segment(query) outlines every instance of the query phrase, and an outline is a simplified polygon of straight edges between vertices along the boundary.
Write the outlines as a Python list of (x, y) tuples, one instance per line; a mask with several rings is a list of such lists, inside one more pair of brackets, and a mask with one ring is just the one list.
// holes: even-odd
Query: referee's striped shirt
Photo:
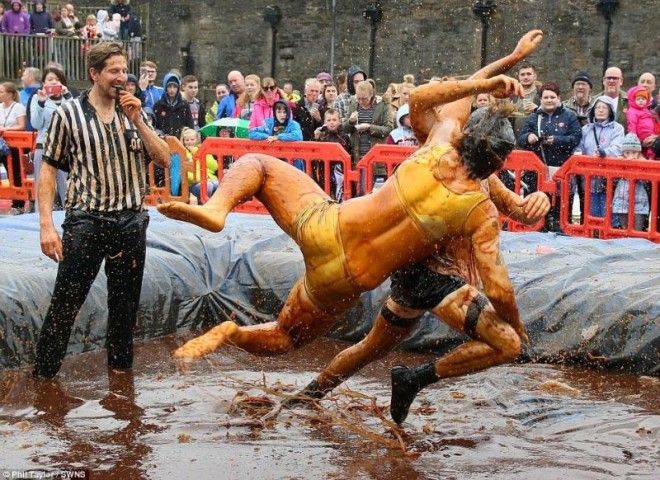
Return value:
[(43, 161), (55, 167), (69, 172), (66, 202), (66, 208), (100, 212), (113, 212), (125, 210), (143, 210), (147, 184), (146, 177), (148, 158), (142, 141), (127, 139), (126, 132), (135, 132), (135, 128), (117, 105), (111, 124), (104, 124), (89, 101), (87, 90), (78, 98), (61, 104), (53, 114), (44, 143)]

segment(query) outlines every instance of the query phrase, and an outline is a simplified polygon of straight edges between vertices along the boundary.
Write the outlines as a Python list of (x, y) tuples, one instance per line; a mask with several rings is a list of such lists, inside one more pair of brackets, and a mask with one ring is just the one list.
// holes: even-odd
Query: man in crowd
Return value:
[(29, 103), (34, 94), (41, 88), (41, 82), (40, 84), (41, 74), (40, 69), (33, 67), (28, 67), (23, 70), (21, 80), (23, 87), (19, 94), (21, 104), (26, 107), (27, 119), (26, 130), (30, 131), (34, 131), (30, 121), (30, 107)]
[(347, 88), (338, 95), (335, 103), (335, 107), (339, 112), (341, 121), (343, 125), (348, 119), (348, 110), (351, 98), (355, 97), (355, 88), (357, 84), (366, 79), (366, 73), (359, 66), (353, 65), (348, 69), (346, 84)]
[[(108, 292), (108, 319), (106, 343), (109, 367), (123, 369), (133, 367), (133, 334), (139, 302), (146, 249), (146, 230), (149, 218), (144, 205), (147, 165), (149, 159), (162, 166), (169, 166), (169, 151), (167, 145), (147, 124), (142, 115), (140, 100), (121, 88), (127, 80), (127, 56), (121, 45), (113, 42), (100, 42), (88, 51), (88, 73), (93, 87), (75, 100), (62, 103), (53, 114), (45, 145), (39, 185), (40, 242), (43, 253), (59, 264), (53, 295), (37, 344), (34, 376), (42, 378), (51, 378), (57, 374), (63, 360), (74, 321), (104, 260)], [(58, 169), (70, 170), (62, 238), (56, 231), (52, 218), (56, 173)], [(88, 138), (103, 139), (93, 148), (89, 148)], [(105, 175), (110, 170), (116, 174)]]
[(201, 127), (205, 125), (205, 117), (206, 113), (203, 105), (197, 97), (199, 88), (198, 85), (198, 81), (196, 77), (192, 75), (188, 75), (183, 77), (182, 81), (181, 92), (183, 100), (188, 104), (191, 114), (195, 130), (198, 131)]
[(652, 101), (649, 107), (650, 110), (654, 110), (657, 104), (657, 100), (654, 98), (654, 94), (656, 87), (656, 80), (654, 75), (650, 72), (646, 72), (641, 74), (638, 80), (637, 84), (646, 88)]
[(219, 119), (227, 117), (232, 117), (236, 106), (236, 100), (245, 90), (245, 80), (243, 74), (239, 71), (235, 70), (228, 73), (227, 80), (229, 85), (230, 91), (220, 102), (218, 106), (218, 110), (216, 118)]
[(301, 126), (303, 134), (303, 140), (307, 141), (314, 140), (314, 130), (323, 124), (320, 108), (318, 101), (318, 97), (321, 89), (321, 83), (315, 78), (309, 78), (305, 81), (304, 94), (302, 98), (294, 104), (293, 117)]
[(143, 61), (140, 66), (140, 74), (138, 86), (143, 91), (143, 100), (144, 106), (153, 109), (155, 105), (164, 93), (164, 89), (162, 87), (155, 85), (155, 83), (157, 76), (157, 64), (151, 61)]
[(515, 97), (512, 99), (518, 111), (527, 115), (531, 114), (539, 105), (539, 95), (537, 87), (539, 86), (537, 71), (535, 66), (528, 62), (523, 62), (519, 67), (517, 76), (519, 81), (523, 88), (524, 95), (521, 97)]
[(584, 126), (588, 121), (588, 114), (596, 99), (590, 95), (593, 85), (590, 77), (587, 71), (579, 71), (572, 80), (573, 95), (571, 98), (563, 102), (564, 107), (574, 112), (579, 120), (581, 126)]
[(615, 121), (626, 127), (627, 123), (626, 118), (626, 111), (628, 108), (628, 100), (624, 91), (622, 91), (623, 81), (623, 75), (621, 69), (617, 67), (608, 67), (603, 75), (602, 83), (604, 88), (596, 97), (603, 95), (607, 96), (614, 100), (613, 105), (615, 109)]
[(225, 84), (221, 83), (216, 85), (215, 90), (215, 100), (212, 104), (210, 108), (206, 111), (205, 118), (205, 123), (209, 123), (213, 122), (216, 118), (219, 104), (222, 99), (229, 93), (229, 87)]

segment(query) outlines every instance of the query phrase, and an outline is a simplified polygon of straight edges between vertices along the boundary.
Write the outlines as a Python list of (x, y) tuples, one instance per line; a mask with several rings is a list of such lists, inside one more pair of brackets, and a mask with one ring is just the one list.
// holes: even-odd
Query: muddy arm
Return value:
[(490, 194), (491, 199), (500, 213), (518, 222), (529, 225), (533, 225), (546, 215), (550, 207), (550, 203), (547, 196), (542, 192), (534, 192), (523, 199), (504, 185), (496, 175), (491, 175), (488, 179)]

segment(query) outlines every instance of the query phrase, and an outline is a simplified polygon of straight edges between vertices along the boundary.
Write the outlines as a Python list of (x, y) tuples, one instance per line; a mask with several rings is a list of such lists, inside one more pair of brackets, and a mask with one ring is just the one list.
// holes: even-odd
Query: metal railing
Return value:
[[(87, 79), (85, 60), (85, 52), (94, 44), (102, 40), (41, 35), (26, 35), (0, 34), (0, 78), (11, 79), (20, 79), (22, 69), (26, 67), (36, 67), (42, 69), (50, 62), (57, 62), (61, 65), (69, 80), (76, 81), (83, 81)], [(139, 71), (139, 65), (145, 55), (144, 41), (127, 40), (121, 42), (128, 53), (128, 71), (134, 73)]]

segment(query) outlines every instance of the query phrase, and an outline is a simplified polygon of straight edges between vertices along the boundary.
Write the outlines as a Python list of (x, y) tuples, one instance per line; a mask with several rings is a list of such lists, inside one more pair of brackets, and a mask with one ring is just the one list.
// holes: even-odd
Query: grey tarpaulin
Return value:
[[(516, 290), (519, 306), (533, 344), (527, 353), (532, 360), (577, 362), (640, 373), (658, 374), (660, 338), (660, 247), (644, 240), (601, 241), (556, 236), (552, 234), (505, 234), (501, 246)], [(297, 247), (268, 216), (234, 214), (229, 217), (226, 228), (221, 234), (213, 234), (193, 226), (169, 220), (151, 210), (147, 257), (136, 338), (147, 338), (169, 334), (178, 330), (203, 329), (231, 317), (242, 323), (264, 322), (274, 318), (292, 285), (303, 269), (302, 258)], [(56, 264), (41, 254), (39, 246), (38, 218), (34, 215), (0, 219), (0, 368), (19, 366), (33, 360), (35, 342), (49, 303), (56, 272)], [(102, 269), (73, 329), (69, 354), (103, 347), (104, 342), (106, 307), (105, 277)], [(380, 287), (363, 295), (360, 301), (330, 332), (334, 337), (354, 341), (363, 336), (388, 293), (388, 281)], [(414, 335), (404, 343), (404, 348), (443, 352), (465, 340), (427, 314)], [(64, 216), (59, 212), (55, 214), (56, 225), (61, 224)]]

